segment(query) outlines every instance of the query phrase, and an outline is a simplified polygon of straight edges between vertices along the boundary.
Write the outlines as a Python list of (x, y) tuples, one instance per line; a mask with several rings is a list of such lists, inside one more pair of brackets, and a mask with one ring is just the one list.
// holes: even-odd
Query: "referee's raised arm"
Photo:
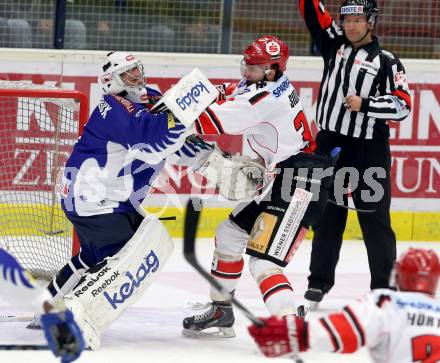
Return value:
[(328, 57), (340, 39), (343, 38), (343, 33), (340, 28), (327, 11), (321, 1), (317, 0), (299, 0), (299, 9), (302, 16), (303, 17), (313, 39), (319, 50), (321, 55), (325, 58)]

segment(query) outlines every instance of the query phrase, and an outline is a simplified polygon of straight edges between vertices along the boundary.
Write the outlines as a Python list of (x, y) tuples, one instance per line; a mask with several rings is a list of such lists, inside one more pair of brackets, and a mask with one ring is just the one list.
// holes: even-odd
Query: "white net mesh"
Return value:
[[(62, 267), (71, 256), (72, 250), (72, 228), (60, 207), (57, 190), (57, 178), (78, 136), (79, 118), (78, 106), (74, 99), (65, 99), (57, 98), (57, 92), (61, 91), (55, 87), (38, 85), (20, 82), (0, 82), (0, 247), (7, 249), (27, 268), (36, 276), (42, 278), (50, 278)], [(35, 90), (35, 97), (11, 95), (11, 90), (31, 90)]]

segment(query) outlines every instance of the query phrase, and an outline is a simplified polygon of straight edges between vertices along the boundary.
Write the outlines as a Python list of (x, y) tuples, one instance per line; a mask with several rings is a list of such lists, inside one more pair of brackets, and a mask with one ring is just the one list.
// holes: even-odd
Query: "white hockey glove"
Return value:
[(210, 182), (217, 186), (221, 195), (226, 199), (235, 201), (252, 198), (263, 186), (263, 181), (266, 170), (264, 166), (247, 156), (243, 155), (230, 155), (223, 152), (216, 146), (208, 157), (194, 167), (194, 171), (202, 175)]

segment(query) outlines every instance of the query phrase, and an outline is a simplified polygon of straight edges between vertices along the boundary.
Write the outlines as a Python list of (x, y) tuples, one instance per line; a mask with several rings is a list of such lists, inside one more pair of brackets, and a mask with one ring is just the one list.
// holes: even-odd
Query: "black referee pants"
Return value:
[[(335, 147), (340, 146), (342, 150), (335, 168), (336, 173), (342, 168), (355, 168), (359, 173), (359, 182), (357, 188), (351, 192), (356, 209), (373, 210), (375, 212), (357, 212), (358, 218), (367, 252), (371, 278), (371, 289), (388, 288), (390, 273), (396, 258), (396, 242), (395, 235), (391, 227), (390, 215), (391, 189), (390, 177), (391, 157), (388, 139), (378, 139), (368, 140), (351, 138), (340, 134), (321, 130), (316, 137), (318, 151), (327, 153)], [(335, 271), (338, 261), (348, 214), (348, 210), (328, 202), (319, 223), (313, 226), (314, 233), (311, 257), (309, 281), (309, 288), (319, 288), (326, 293), (332, 288), (335, 282)], [(335, 200), (335, 190), (337, 195), (340, 182), (347, 186), (349, 179), (352, 189), (356, 181), (341, 170), (337, 176), (343, 176), (336, 179), (333, 187), (329, 194), (329, 199)], [(372, 178), (368, 178), (368, 171), (372, 167), (384, 168), (384, 178), (379, 178), (378, 174), (372, 174)], [(347, 205), (346, 195), (343, 202)]]

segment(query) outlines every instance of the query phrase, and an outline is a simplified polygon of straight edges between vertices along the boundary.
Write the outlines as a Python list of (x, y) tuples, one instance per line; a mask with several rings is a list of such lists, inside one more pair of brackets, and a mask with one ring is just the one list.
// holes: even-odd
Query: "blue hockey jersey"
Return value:
[[(151, 184), (162, 168), (165, 158), (177, 152), (177, 155), (188, 154), (185, 139), (191, 132), (169, 113), (152, 114), (143, 104), (135, 104), (122, 97), (115, 95), (104, 95), (92, 114), (66, 163), (61, 188), (61, 203), (65, 213), (81, 216), (123, 212), (131, 212), (138, 210)], [(149, 94), (160, 97), (156, 90), (148, 89)]]

